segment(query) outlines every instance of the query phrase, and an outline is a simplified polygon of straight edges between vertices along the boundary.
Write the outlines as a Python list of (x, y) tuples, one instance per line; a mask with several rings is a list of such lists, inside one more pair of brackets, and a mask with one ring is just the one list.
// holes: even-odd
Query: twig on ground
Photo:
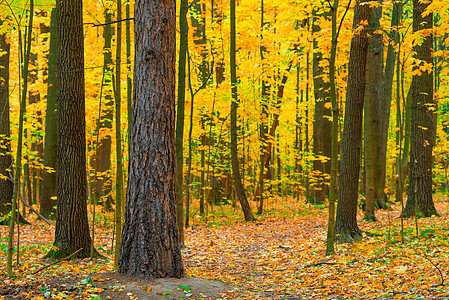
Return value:
[(70, 255), (57, 261), (40, 268), (32, 273), (30, 274), (33, 275), (34, 275), (43, 270), (49, 267), (65, 260), (67, 260), (82, 250), (84, 249), (82, 248), (80, 249), (79, 249)]

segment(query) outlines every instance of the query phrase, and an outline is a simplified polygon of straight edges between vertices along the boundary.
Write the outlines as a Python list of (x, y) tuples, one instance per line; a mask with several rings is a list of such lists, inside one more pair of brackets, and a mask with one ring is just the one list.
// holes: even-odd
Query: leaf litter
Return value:
[[(336, 254), (328, 257), (324, 256), (327, 225), (327, 209), (288, 199), (277, 199), (265, 214), (253, 222), (242, 222), (242, 212), (237, 208), (222, 206), (206, 218), (194, 216), (192, 226), (185, 231), (185, 247), (182, 251), (186, 273), (194, 284), (190, 286), (183, 281), (162, 283), (136, 281), (113, 272), (112, 231), (113, 214), (103, 213), (97, 224), (95, 246), (107, 259), (91, 261), (87, 259), (67, 261), (49, 267), (34, 275), (30, 275), (49, 262), (41, 259), (51, 247), (54, 236), (54, 221), (48, 225), (32, 216), (27, 216), (33, 225), (20, 226), (20, 264), (14, 267), (16, 277), (6, 278), (7, 226), (0, 227), (0, 256), (2, 260), (0, 267), (0, 296), (6, 299), (210, 299), (218, 298), (227, 299), (449, 299), (447, 280), (449, 253), (449, 204), (441, 195), (434, 199), (437, 209), (441, 216), (418, 220), (420, 232), (415, 236), (414, 219), (405, 220), (405, 244), (401, 243), (400, 231), (399, 206), (391, 205), (390, 210), (377, 211), (378, 222), (373, 223), (362, 221), (363, 214), (359, 212), (359, 227), (369, 233), (361, 242), (350, 244), (336, 244)], [(216, 285), (211, 295), (207, 295), (208, 282)], [(196, 280), (201, 278), (207, 281), (200, 283)]]

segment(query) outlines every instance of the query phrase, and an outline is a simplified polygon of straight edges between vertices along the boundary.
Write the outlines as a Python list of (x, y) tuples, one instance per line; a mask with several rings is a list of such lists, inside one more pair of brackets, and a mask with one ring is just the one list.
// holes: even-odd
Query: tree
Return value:
[(367, 23), (370, 17), (371, 10), (366, 0), (357, 0), (355, 8), (353, 26), (354, 29), (358, 28), (351, 41), (350, 54), (348, 70), (348, 80), (344, 121), (344, 125), (341, 143), (338, 200), (337, 212), (335, 224), (335, 234), (338, 240), (345, 242), (350, 242), (362, 238), (361, 231), (358, 226), (356, 217), (357, 211), (358, 187), (362, 130), (363, 105), (364, 99), (366, 72), (366, 61), (368, 50), (367, 27), (362, 24)]
[[(105, 208), (110, 211), (112, 209), (111, 204), (111, 176), (110, 172), (111, 166), (111, 151), (112, 139), (110, 133), (112, 130), (113, 108), (113, 101), (112, 76), (113, 71), (112, 60), (112, 34), (111, 25), (104, 25), (104, 35), (103, 57), (104, 71), (105, 73), (103, 86), (104, 94), (104, 101), (102, 106), (103, 110), (101, 116), (101, 120), (98, 120), (97, 125), (97, 133), (100, 134), (99, 140), (100, 142), (97, 146), (96, 152), (95, 165), (91, 166), (97, 170), (97, 177), (95, 178), (93, 203), (97, 203), (101, 201)], [(105, 23), (108, 23), (112, 21), (112, 7), (105, 7), (104, 11)], [(101, 132), (108, 132), (102, 136), (101, 137)], [(104, 131), (100, 130), (103, 128), (107, 129)]]
[(180, 7), (180, 15), (179, 19), (180, 33), (180, 38), (178, 80), (178, 97), (176, 113), (176, 129), (175, 154), (176, 158), (175, 169), (175, 180), (176, 202), (177, 223), (180, 243), (182, 246), (184, 243), (184, 232), (183, 215), (184, 211), (183, 198), (183, 142), (184, 130), (185, 108), (185, 84), (186, 72), (187, 46), (188, 26), (187, 22), (188, 0), (181, 0)]
[(231, 93), (232, 97), (231, 102), (231, 113), (230, 111), (231, 119), (231, 157), (232, 169), (235, 191), (242, 208), (246, 222), (247, 221), (255, 219), (245, 193), (242, 182), (240, 173), (237, 146), (237, 116), (238, 102), (237, 85), (236, 62), (236, 40), (235, 17), (235, 0), (231, 0), (230, 5), (230, 18), (231, 32), (230, 55), (231, 83)]
[(381, 131), (380, 124), (380, 120), (381, 116), (379, 110), (381, 99), (380, 99), (382, 88), (384, 47), (383, 46), (383, 35), (379, 33), (380, 21), (382, 14), (382, 7), (379, 2), (379, 6), (371, 8), (370, 29), (367, 63), (366, 79), (367, 85), (365, 92), (365, 115), (364, 119), (365, 129), (364, 147), (365, 155), (365, 165), (366, 179), (365, 184), (366, 196), (365, 219), (371, 221), (375, 221), (375, 204), (380, 203), (383, 193), (378, 185), (381, 181), (375, 179), (382, 176), (381, 172), (380, 140), (379, 133)]
[(57, 151), (58, 157), (57, 192), (58, 206), (56, 214), (56, 220), (54, 248), (46, 256), (54, 259), (63, 258), (79, 249), (83, 249), (73, 257), (80, 258), (89, 257), (91, 244), (87, 214), (86, 144), (85, 127), (85, 96), (84, 73), (84, 37), (83, 33), (82, 0), (74, 0), (72, 1), (58, 1), (57, 6), (60, 35), (58, 70), (59, 89), (57, 98), (58, 114), (58, 142)]
[(55, 7), (51, 13), (50, 46), (48, 62), (49, 69), (48, 74), (47, 102), (45, 128), (44, 161), (44, 166), (53, 169), (50, 171), (44, 171), (43, 175), (42, 184), (43, 186), (40, 199), (40, 212), (45, 218), (54, 217), (56, 211), (57, 199), (56, 201), (57, 187), (56, 179), (57, 175), (57, 133), (58, 128), (57, 123), (58, 118), (57, 109), (58, 78), (56, 72), (58, 57), (59, 32), (58, 27), (57, 12)]
[(432, 197), (432, 179), (433, 157), (432, 152), (435, 144), (434, 127), (434, 117), (435, 105), (433, 99), (433, 59), (432, 54), (433, 36), (432, 32), (433, 24), (433, 14), (425, 11), (432, 1), (425, 2), (417, 0), (413, 0), (413, 32), (421, 32), (422, 38), (422, 43), (415, 43), (414, 50), (418, 61), (413, 68), (412, 98), (411, 109), (411, 141), (408, 195), (405, 209), (402, 214), (406, 217), (417, 215), (424, 217), (429, 217), (433, 215), (438, 215), (435, 208)]
[[(13, 196), (13, 190), (14, 186), (11, 173), (13, 162), (10, 146), (10, 129), (9, 106), (9, 70), (10, 46), (6, 39), (6, 33), (0, 34), (0, 109), (1, 113), (0, 124), (0, 133), (1, 137), (0, 144), (0, 172), (1, 176), (0, 181), (0, 224), (3, 224), (5, 217), (11, 210), (11, 200)], [(3, 26), (4, 21), (0, 20), (0, 26)]]
[(176, 220), (175, 195), (175, 126), (174, 122), (175, 102), (175, 70), (176, 46), (175, 1), (170, 0), (154, 1), (137, 0), (135, 6), (135, 52), (133, 116), (132, 124), (127, 201), (118, 266), (120, 273), (142, 278), (182, 277), (184, 273), (181, 256)]
[[(313, 187), (313, 203), (317, 204), (324, 203), (325, 198), (328, 188), (326, 184), (327, 180), (326, 178), (330, 173), (331, 163), (330, 159), (331, 155), (331, 143), (330, 142), (332, 134), (330, 117), (332, 113), (329, 106), (330, 100), (330, 88), (329, 83), (325, 78), (324, 68), (320, 62), (324, 59), (318, 39), (314, 37), (313, 44), (313, 76), (315, 100), (316, 100), (315, 107), (313, 125), (313, 152), (315, 156), (313, 163), (313, 168), (316, 182)], [(319, 8), (313, 8), (313, 23), (312, 28), (313, 36), (315, 36), (322, 30), (318, 21), (320, 16), (318, 12)], [(326, 12), (321, 15), (326, 21), (330, 18), (329, 12)]]

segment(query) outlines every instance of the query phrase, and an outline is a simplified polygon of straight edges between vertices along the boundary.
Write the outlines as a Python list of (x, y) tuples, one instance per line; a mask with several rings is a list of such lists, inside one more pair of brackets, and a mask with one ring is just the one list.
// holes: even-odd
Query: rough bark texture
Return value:
[[(365, 88), (366, 62), (368, 50), (367, 28), (364, 26), (355, 33), (351, 41), (348, 76), (347, 94), (344, 121), (344, 125), (341, 143), (340, 166), (337, 213), (335, 227), (335, 233), (338, 240), (342, 242), (350, 242), (361, 238), (361, 231), (358, 226), (356, 217), (357, 213), (358, 189), (358, 185), (360, 166), (360, 158), (364, 96)], [(362, 22), (368, 22), (370, 15), (370, 9), (369, 5), (361, 5), (367, 1), (357, 1), (354, 14), (354, 20), (353, 24), (354, 28), (358, 28)]]
[(135, 54), (133, 116), (131, 133), (129, 173), (126, 210), (118, 265), (120, 273), (140, 278), (182, 277), (184, 273), (181, 257), (176, 220), (175, 195), (174, 185), (175, 177), (175, 53), (176, 26), (175, 21), (175, 0), (151, 1), (137, 0), (135, 6)]
[[(417, 206), (417, 215), (424, 217), (429, 217), (437, 214), (432, 197), (432, 171), (433, 163), (432, 150), (435, 144), (434, 129), (434, 112), (436, 108), (433, 101), (433, 65), (432, 52), (433, 36), (430, 30), (428, 33), (423, 34), (423, 43), (415, 46), (416, 59), (420, 60), (419, 66), (432, 66), (432, 67), (413, 76), (411, 112), (411, 138), (410, 161), (408, 195), (406, 205), (403, 215), (407, 217), (415, 215), (415, 199)], [(431, 13), (424, 17), (421, 16), (431, 1), (424, 3), (418, 0), (413, 0), (413, 32), (432, 29), (433, 25), (433, 14)], [(416, 71), (418, 66), (413, 67)]]
[(53, 172), (48, 172), (44, 171), (42, 182), (42, 186), (43, 186), (40, 199), (40, 212), (44, 217), (49, 218), (53, 216), (56, 211), (55, 207), (57, 203), (57, 199), (51, 199), (56, 196), (57, 159), (58, 116), (57, 109), (57, 97), (59, 85), (56, 71), (58, 56), (59, 32), (57, 27), (58, 25), (56, 8), (54, 8), (51, 13), (50, 48), (48, 62), (49, 67), (48, 76), (47, 102), (45, 128), (44, 161), (45, 166), (53, 169)]
[[(330, 106), (330, 88), (329, 81), (324, 80), (325, 75), (323, 66), (320, 66), (320, 63), (323, 59), (323, 54), (320, 50), (317, 39), (313, 40), (313, 76), (315, 100), (315, 106), (313, 126), (313, 152), (316, 158), (313, 162), (313, 167), (314, 185), (312, 186), (313, 192), (313, 203), (318, 204), (324, 202), (326, 194), (329, 188), (327, 184), (331, 166), (330, 164), (331, 152), (332, 124), (330, 119), (332, 114)], [(314, 19), (312, 30), (314, 35), (318, 34), (321, 30), (318, 21), (318, 9), (313, 9)], [(329, 10), (323, 16), (327, 21), (330, 17)], [(328, 102), (328, 106), (324, 105)]]
[[(11, 151), (10, 147), (9, 100), (9, 69), (10, 45), (6, 42), (6, 38), (5, 34), (0, 34), (0, 52), (7, 52), (0, 56), (0, 136), (0, 173), (2, 177), (0, 180), (0, 225), (6, 216), (11, 210), (11, 202), (13, 195), (13, 191), (14, 185), (12, 180), (13, 176), (11, 173), (13, 161), (10, 151)], [(0, 20), (0, 27), (4, 22)]]
[(377, 186), (376, 183), (381, 183), (375, 179), (381, 176), (380, 143), (379, 139), (380, 121), (379, 108), (382, 84), (383, 70), (383, 48), (382, 34), (377, 33), (380, 27), (380, 19), (382, 15), (382, 6), (371, 8), (372, 12), (371, 16), (370, 25), (369, 49), (368, 50), (366, 82), (368, 86), (365, 92), (365, 116), (364, 120), (365, 126), (365, 136), (364, 140), (365, 146), (365, 167), (366, 177), (365, 186), (366, 196), (365, 219), (372, 221), (376, 220), (375, 213), (375, 204), (382, 201), (378, 198), (382, 198), (383, 192), (379, 191), (380, 186)]
[(235, 191), (242, 208), (246, 222), (247, 221), (255, 219), (250, 205), (246, 196), (240, 173), (237, 144), (237, 117), (238, 99), (237, 88), (236, 59), (236, 51), (235, 6), (235, 0), (231, 0), (230, 7), (231, 38), (230, 57), (231, 81), (232, 88), (231, 89), (232, 98), (231, 103), (231, 123), (230, 127), (231, 135), (231, 157), (232, 169)]
[(84, 42), (83, 27), (78, 25), (83, 23), (82, 12), (82, 0), (74, 0), (70, 1), (58, 1), (57, 5), (60, 35), (58, 71), (59, 89), (57, 98), (58, 114), (58, 131), (57, 162), (58, 166), (57, 183), (57, 190), (58, 208), (56, 214), (55, 240), (53, 245), (58, 248), (49, 252), (47, 256), (55, 259), (65, 257), (79, 249), (83, 248), (75, 257), (89, 257), (90, 253), (91, 239), (89, 233), (87, 213), (86, 145), (85, 128), (85, 96), (84, 73)]

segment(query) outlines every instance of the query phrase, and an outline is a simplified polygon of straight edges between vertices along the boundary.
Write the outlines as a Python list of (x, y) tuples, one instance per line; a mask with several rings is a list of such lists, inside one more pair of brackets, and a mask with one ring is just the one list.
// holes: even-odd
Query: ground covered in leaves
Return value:
[(113, 215), (102, 212), (97, 206), (96, 247), (107, 259), (91, 261), (79, 260), (59, 263), (35, 274), (32, 273), (49, 262), (41, 259), (51, 247), (54, 231), (54, 223), (50, 226), (32, 216), (27, 217), (33, 225), (20, 226), (20, 248), (19, 263), (14, 269), (16, 277), (6, 278), (7, 226), (0, 227), (0, 296), (6, 299), (213, 299), (220, 297), (224, 299), (449, 299), (449, 288), (447, 282), (449, 255), (449, 203), (441, 196), (435, 196), (436, 205), (441, 217), (418, 219), (419, 235), (415, 231), (414, 219), (405, 221), (405, 243), (401, 244), (399, 207), (391, 205), (391, 210), (377, 211), (379, 222), (370, 223), (359, 220), (360, 228), (370, 233), (360, 242), (352, 244), (336, 244), (336, 255), (328, 257), (324, 256), (327, 221), (327, 209), (306, 204), (290, 199), (279, 199), (270, 201), (267, 213), (254, 222), (245, 223), (239, 209), (228, 206), (216, 207), (207, 219), (193, 216), (193, 224), (186, 232), (186, 246), (183, 250), (183, 257), (188, 279), (167, 281), (135, 281), (112, 273)]

